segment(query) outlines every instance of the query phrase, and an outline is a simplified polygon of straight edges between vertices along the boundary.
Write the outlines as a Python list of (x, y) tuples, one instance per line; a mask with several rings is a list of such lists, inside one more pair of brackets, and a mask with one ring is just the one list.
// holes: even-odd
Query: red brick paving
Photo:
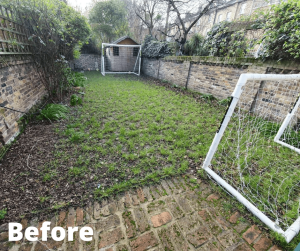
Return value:
[[(213, 251), (222, 250), (245, 251), (269, 251), (282, 250), (273, 244), (267, 235), (263, 235), (257, 226), (252, 226), (244, 220), (238, 212), (230, 213), (222, 208), (223, 198), (219, 198), (207, 184), (200, 183), (200, 188), (193, 191), (182, 179), (162, 181), (161, 186), (144, 187), (118, 196), (116, 200), (106, 200), (99, 203), (90, 204), (85, 208), (71, 208), (67, 211), (62, 211), (56, 216), (46, 221), (51, 221), (51, 229), (55, 226), (61, 226), (65, 228), (69, 226), (76, 226), (80, 228), (84, 226), (92, 227), (94, 231), (93, 241), (89, 242), (80, 241), (76, 231), (74, 242), (63, 241), (57, 242), (49, 238), (47, 242), (25, 243), (19, 242), (13, 246), (13, 251), (43, 251), (49, 249), (65, 251), (94, 251), (100, 249), (104, 251), (140, 251), (149, 250), (153, 251), (170, 250), (178, 250), (182, 251), (193, 250), (208, 250)], [(0, 225), (0, 251), (10, 250), (12, 244), (7, 241), (7, 224)], [(21, 222), (24, 229), (30, 225), (24, 218)], [(34, 225), (41, 228), (42, 221)]]

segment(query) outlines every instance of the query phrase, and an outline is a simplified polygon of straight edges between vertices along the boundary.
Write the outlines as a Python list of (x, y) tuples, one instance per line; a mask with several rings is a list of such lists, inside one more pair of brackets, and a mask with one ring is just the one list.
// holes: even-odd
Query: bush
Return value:
[(73, 94), (70, 99), (70, 102), (71, 106), (80, 105), (82, 104), (82, 99), (75, 94)]
[(58, 104), (49, 104), (43, 109), (38, 117), (39, 119), (56, 120), (65, 119), (69, 110), (66, 106)]
[(190, 56), (207, 56), (209, 53), (204, 47), (205, 38), (202, 35), (198, 34), (194, 34), (189, 41), (186, 42), (184, 49), (185, 54), (189, 55)]
[[(208, 32), (207, 37), (205, 41), (204, 49), (209, 52), (210, 56), (229, 57), (243, 57), (255, 46), (256, 42), (253, 38), (253, 41), (246, 37), (246, 30), (249, 25), (249, 22), (242, 23), (229, 22), (225, 21), (220, 23), (213, 26), (210, 32)], [(254, 22), (250, 22), (251, 26), (250, 28), (255, 29), (259, 28), (260, 19)]]
[(260, 57), (264, 59), (268, 58), (273, 59), (294, 59), (299, 60), (300, 56), (300, 39), (299, 41), (300, 33), (299, 25), (300, 23), (300, 2), (297, 0), (290, 0), (277, 5), (273, 5), (270, 13), (266, 15), (265, 35), (262, 40), (264, 47), (263, 51), (261, 52)]
[(79, 87), (84, 87), (84, 85), (87, 79), (84, 75), (83, 73), (77, 72), (72, 71), (70, 68), (65, 68), (64, 71), (64, 73), (67, 79), (68, 83), (70, 86)]
[(152, 36), (148, 35), (147, 37), (146, 35), (144, 42), (142, 46), (142, 56), (148, 58), (161, 58), (166, 56), (171, 55), (171, 49), (168, 42), (162, 42), (158, 41), (154, 38)]

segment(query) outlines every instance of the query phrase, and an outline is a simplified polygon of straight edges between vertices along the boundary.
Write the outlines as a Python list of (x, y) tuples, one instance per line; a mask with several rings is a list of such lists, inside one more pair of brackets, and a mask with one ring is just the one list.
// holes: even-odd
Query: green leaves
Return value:
[(111, 1), (100, 2), (96, 2), (91, 11), (90, 12), (89, 19), (93, 29), (96, 35), (101, 38), (102, 42), (111, 42), (119, 37), (128, 33), (129, 31), (128, 23), (126, 19), (126, 13), (124, 3), (120, 1), (116, 0), (109, 0)]
[(65, 119), (68, 112), (69, 111), (67, 107), (63, 105), (57, 104), (49, 104), (42, 110), (39, 116), (40, 119), (55, 120)]
[(299, 1), (291, 0), (287, 2), (283, 2), (280, 4), (272, 7), (272, 11), (267, 17), (267, 21), (264, 28), (266, 30), (265, 35), (263, 40), (264, 46), (264, 50), (260, 56), (264, 59), (268, 58), (280, 60), (285, 59), (298, 59), (300, 56), (300, 33), (299, 29), (300, 25), (300, 8)]
[(0, 220), (4, 219), (4, 218), (7, 213), (7, 209), (5, 208), (1, 210), (0, 211)]

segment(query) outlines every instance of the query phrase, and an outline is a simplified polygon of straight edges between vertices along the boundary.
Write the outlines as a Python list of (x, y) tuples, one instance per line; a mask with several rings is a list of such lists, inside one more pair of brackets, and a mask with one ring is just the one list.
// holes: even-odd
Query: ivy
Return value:
[(213, 27), (210, 32), (208, 32), (204, 46), (204, 48), (208, 51), (211, 56), (226, 57), (243, 57), (247, 54), (254, 44), (253, 41), (249, 41), (249, 40), (246, 36), (246, 29), (244, 28), (235, 31), (232, 27), (233, 27), (232, 23), (224, 21), (218, 24)]
[(170, 55), (172, 51), (170, 46), (168, 42), (162, 42), (158, 41), (154, 38), (152, 36), (148, 35), (147, 37), (146, 35), (144, 42), (142, 46), (142, 56), (148, 58), (161, 58)]
[(265, 47), (260, 54), (260, 57), (264, 59), (268, 58), (273, 59), (279, 60), (286, 59), (291, 59), (300, 60), (300, 2), (297, 0), (288, 0), (290, 1), (280, 3), (282, 4), (272, 6), (271, 12), (265, 15), (267, 21), (264, 27), (265, 31), (265, 35), (261, 41)]

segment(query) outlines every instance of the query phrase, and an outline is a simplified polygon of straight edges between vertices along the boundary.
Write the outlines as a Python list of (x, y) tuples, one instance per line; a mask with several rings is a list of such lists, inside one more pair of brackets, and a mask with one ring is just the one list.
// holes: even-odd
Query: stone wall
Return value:
[(101, 55), (93, 54), (81, 54), (79, 59), (76, 59), (70, 62), (70, 65), (71, 69), (76, 70), (82, 70), (86, 71), (93, 70), (99, 70), (100, 72), (101, 66)]
[[(0, 73), (0, 81), (1, 85), (0, 92), (0, 102), (1, 106), (4, 106), (25, 112), (28, 112), (34, 105), (40, 101), (42, 97), (46, 95), (46, 90), (40, 79), (39, 75), (32, 60), (31, 56), (1, 56)], [(13, 140), (15, 136), (19, 133), (19, 127), (17, 122), (23, 114), (0, 107), (0, 144), (6, 144)]]
[[(167, 57), (164, 59), (157, 60), (143, 58), (142, 69), (142, 73), (160, 79), (165, 80), (182, 87), (205, 94), (211, 94), (219, 99), (224, 99), (231, 96), (239, 78), (242, 73), (279, 74), (297, 74), (300, 70), (300, 65), (292, 62), (262, 62), (251, 58), (245, 59), (230, 59), (207, 57)], [(255, 113), (266, 112), (267, 108), (272, 112), (272, 117), (276, 120), (283, 120), (290, 108), (294, 103), (300, 91), (300, 85), (299, 81), (294, 83), (285, 81), (278, 82), (272, 81), (249, 81), (245, 87), (244, 93), (248, 94), (243, 96), (243, 100), (240, 104), (244, 109), (251, 110)]]

